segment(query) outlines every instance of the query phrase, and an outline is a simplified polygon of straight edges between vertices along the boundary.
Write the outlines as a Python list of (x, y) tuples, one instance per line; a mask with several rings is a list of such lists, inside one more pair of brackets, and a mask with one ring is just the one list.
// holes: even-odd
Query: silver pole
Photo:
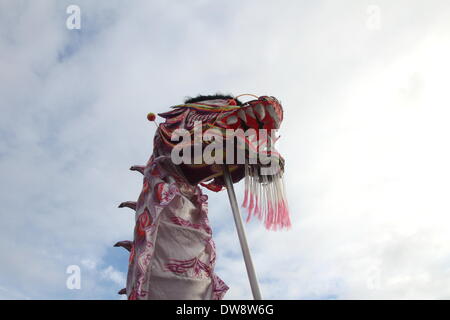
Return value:
[(224, 164), (224, 179), (233, 214), (240, 243), (245, 263), (250, 284), (254, 300), (262, 300), (262, 298), (253, 264), (250, 253), (241, 216), (240, 213), (235, 194), (231, 176), (228, 166)]

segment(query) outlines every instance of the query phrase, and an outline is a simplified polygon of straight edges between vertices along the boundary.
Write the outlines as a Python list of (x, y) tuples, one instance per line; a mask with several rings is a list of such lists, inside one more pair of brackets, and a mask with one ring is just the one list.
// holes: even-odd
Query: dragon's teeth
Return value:
[(258, 120), (262, 121), (265, 117), (265, 113), (264, 106), (262, 104), (258, 104), (254, 107), (255, 111), (255, 112), (258, 118)]
[(279, 118), (276, 112), (275, 111), (274, 107), (271, 105), (269, 105), (266, 109), (266, 110), (269, 114), (272, 119), (273, 119), (275, 123), (279, 124), (280, 122)]
[(243, 121), (246, 122), (247, 120), (246, 115), (244, 110), (240, 110), (237, 112), (237, 116)]
[(237, 123), (238, 119), (236, 116), (230, 116), (229, 118), (228, 116), (227, 123), (227, 124), (231, 125)]
[(256, 119), (256, 117), (251, 107), (247, 107), (245, 111), (247, 115), (254, 119)]

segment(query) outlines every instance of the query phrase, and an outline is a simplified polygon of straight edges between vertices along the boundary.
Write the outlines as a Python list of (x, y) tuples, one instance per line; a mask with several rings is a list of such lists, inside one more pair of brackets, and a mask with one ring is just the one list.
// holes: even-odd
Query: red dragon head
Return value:
[[(253, 97), (257, 98), (242, 104), (237, 97), (222, 95), (200, 96), (186, 100), (184, 104), (173, 106), (171, 111), (158, 115), (165, 118), (165, 122), (160, 124), (154, 140), (154, 156), (173, 157), (178, 154), (182, 161), (175, 162), (178, 173), (192, 185), (200, 184), (214, 191), (219, 191), (224, 187), (223, 172), (223, 163), (227, 164), (231, 173), (233, 182), (238, 182), (245, 177), (246, 187), (244, 205), (249, 209), (249, 218), (252, 213), (261, 218), (264, 216), (267, 228), (289, 227), (290, 225), (282, 178), (284, 171), (284, 160), (274, 148), (275, 138), (273, 133), (279, 128), (283, 118), (283, 110), (281, 104), (275, 97), (267, 96)], [(206, 152), (210, 160), (204, 157)]]

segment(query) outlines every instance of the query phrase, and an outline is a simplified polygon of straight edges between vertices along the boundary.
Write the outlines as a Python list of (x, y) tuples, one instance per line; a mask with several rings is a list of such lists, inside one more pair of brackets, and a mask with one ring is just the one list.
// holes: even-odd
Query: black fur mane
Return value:
[(199, 95), (195, 97), (189, 97), (185, 99), (184, 103), (192, 103), (199, 102), (207, 100), (222, 99), (232, 99), (236, 100), (237, 104), (238, 105), (242, 105), (242, 101), (241, 103), (238, 99), (236, 99), (231, 95), (216, 94), (214, 95)]

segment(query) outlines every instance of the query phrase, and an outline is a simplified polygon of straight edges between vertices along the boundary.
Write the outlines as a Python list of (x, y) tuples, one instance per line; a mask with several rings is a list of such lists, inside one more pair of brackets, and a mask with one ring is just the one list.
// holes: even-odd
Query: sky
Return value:
[[(447, 0), (239, 1), (100, 1), (0, 0), (0, 299), (120, 299), (116, 292), (125, 286), (128, 253), (113, 243), (132, 238), (134, 218), (129, 210), (116, 208), (120, 202), (137, 199), (142, 185), (141, 177), (127, 169), (134, 164), (145, 164), (151, 153), (154, 126), (145, 119), (148, 112), (164, 112), (190, 95), (217, 93), (272, 95), (282, 102), (285, 115), (278, 148), (286, 160), (285, 179), (293, 227), (289, 231), (271, 232), (255, 220), (245, 226), (263, 296), (268, 299), (450, 299), (450, 171), (448, 85), (450, 46), (450, 4)], [(226, 193), (209, 193), (209, 216), (217, 248), (216, 273), (230, 286), (226, 299), (252, 299)], [(68, 5), (80, 7), (80, 29), (67, 29)], [(81, 271), (81, 288), (68, 289), (68, 267), (76, 265)], [(242, 183), (235, 185), (239, 202), (243, 199)]]

